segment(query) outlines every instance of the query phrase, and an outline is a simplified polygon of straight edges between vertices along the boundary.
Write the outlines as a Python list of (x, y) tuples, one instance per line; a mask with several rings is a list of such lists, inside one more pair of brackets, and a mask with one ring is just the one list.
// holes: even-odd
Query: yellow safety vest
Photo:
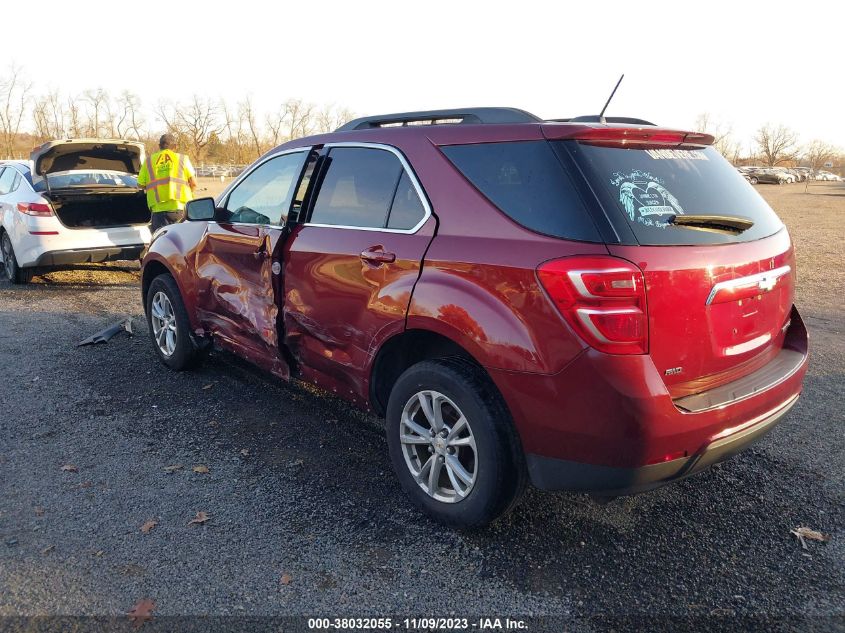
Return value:
[(192, 191), (189, 185), (189, 180), (193, 175), (193, 169), (187, 156), (165, 149), (148, 156), (140, 171), (138, 179), (139, 185), (145, 188), (148, 207), (154, 212), (174, 211), (184, 209), (186, 202), (193, 199)]

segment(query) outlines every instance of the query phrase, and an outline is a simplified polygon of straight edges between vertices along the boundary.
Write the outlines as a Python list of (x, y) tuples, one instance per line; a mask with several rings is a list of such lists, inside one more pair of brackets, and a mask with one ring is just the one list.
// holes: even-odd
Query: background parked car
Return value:
[(144, 146), (140, 143), (116, 139), (78, 139), (47, 142), (34, 150), (29, 161), (5, 161), (0, 164), (0, 249), (6, 277), (13, 283), (26, 283), (38, 269), (56, 268), (79, 263), (137, 259), (150, 241), (149, 223), (150, 215), (144, 192), (138, 188), (136, 176), (144, 159)]

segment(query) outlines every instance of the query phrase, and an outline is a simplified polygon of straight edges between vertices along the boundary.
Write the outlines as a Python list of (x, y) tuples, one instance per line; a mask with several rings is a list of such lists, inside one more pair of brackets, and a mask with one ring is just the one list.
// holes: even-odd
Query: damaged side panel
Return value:
[(273, 256), (285, 229), (259, 225), (216, 223), (210, 222), (205, 235), (199, 243), (195, 253), (195, 268), (197, 276), (197, 316), (204, 329), (214, 337), (216, 343), (280, 377), (289, 378), (289, 367), (280, 354), (277, 327), (278, 308), (273, 270)]

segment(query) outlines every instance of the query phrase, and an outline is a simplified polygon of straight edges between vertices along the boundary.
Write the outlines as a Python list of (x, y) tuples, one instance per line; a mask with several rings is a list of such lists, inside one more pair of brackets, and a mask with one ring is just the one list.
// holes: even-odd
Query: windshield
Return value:
[[(591, 183), (620, 235), (634, 234), (638, 244), (649, 245), (718, 244), (751, 241), (772, 235), (783, 227), (782, 223), (766, 202), (746, 180), (712, 147), (697, 149), (652, 149), (609, 147), (569, 141), (557, 141), (559, 151), (570, 151)], [(749, 220), (754, 224), (742, 232), (730, 231), (691, 222), (673, 224), (674, 216), (716, 216)]]
[[(45, 177), (49, 179), (50, 189), (70, 188), (79, 187), (83, 188), (100, 187), (120, 187), (137, 188), (137, 176), (121, 172), (102, 170), (75, 170), (71, 171), (51, 173)], [(38, 191), (46, 191), (46, 185), (43, 179), (33, 187)]]

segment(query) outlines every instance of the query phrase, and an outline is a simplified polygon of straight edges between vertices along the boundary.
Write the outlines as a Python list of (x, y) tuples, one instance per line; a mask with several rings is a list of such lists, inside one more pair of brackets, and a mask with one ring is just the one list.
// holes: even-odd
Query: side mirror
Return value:
[(185, 208), (187, 221), (207, 221), (214, 220), (216, 209), (214, 199), (210, 197), (205, 197), (192, 200), (187, 203)]

